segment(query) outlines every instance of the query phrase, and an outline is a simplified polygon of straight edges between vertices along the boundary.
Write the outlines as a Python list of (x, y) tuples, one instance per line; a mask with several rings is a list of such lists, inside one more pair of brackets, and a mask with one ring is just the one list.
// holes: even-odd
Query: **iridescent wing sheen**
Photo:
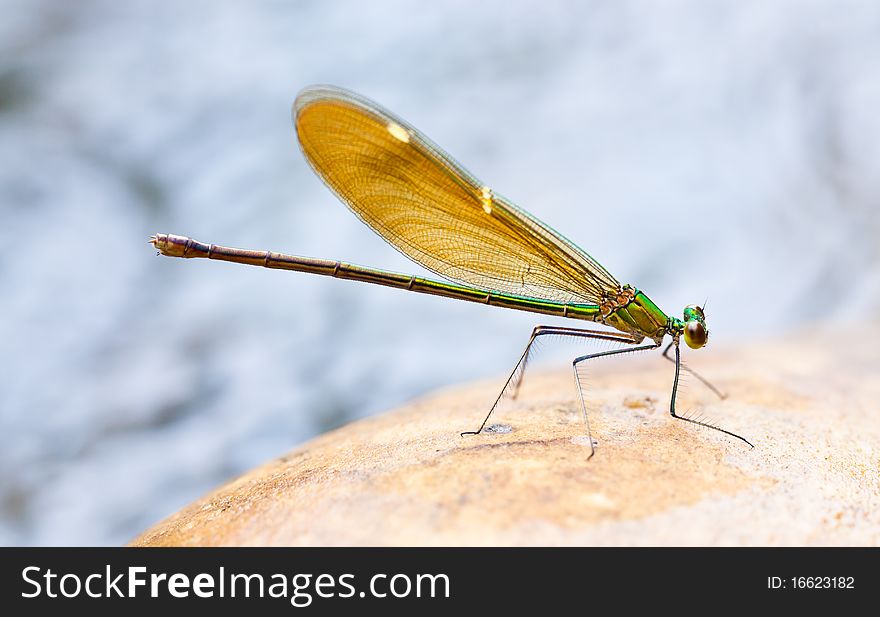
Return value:
[(294, 122), (302, 151), (316, 173), (360, 219), (407, 257), (448, 280), (489, 291), (519, 295), (560, 302), (598, 304), (606, 293), (615, 293), (620, 285), (600, 264), (568, 240), (479, 181), (441, 149), (405, 121), (355, 93), (329, 86), (314, 86), (301, 91), (294, 104)]

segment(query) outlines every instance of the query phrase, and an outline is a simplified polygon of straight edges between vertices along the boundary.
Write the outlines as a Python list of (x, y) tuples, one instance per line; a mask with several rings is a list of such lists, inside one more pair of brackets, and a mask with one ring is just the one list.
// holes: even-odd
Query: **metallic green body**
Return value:
[(644, 294), (640, 291), (636, 291), (633, 300), (623, 307), (617, 309), (604, 319), (604, 323), (614, 328), (632, 335), (638, 340), (646, 337), (654, 340), (659, 343), (667, 333), (676, 320), (671, 319)]

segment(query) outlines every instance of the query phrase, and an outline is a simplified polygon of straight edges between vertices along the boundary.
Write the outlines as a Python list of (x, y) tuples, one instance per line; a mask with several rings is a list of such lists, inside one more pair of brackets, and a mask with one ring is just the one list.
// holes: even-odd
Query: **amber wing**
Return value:
[(357, 94), (336, 87), (318, 86), (302, 90), (294, 105), (294, 121), (301, 148), (312, 168), (361, 220), (407, 257), (450, 281), (486, 290), (562, 302), (595, 304), (618, 289), (619, 283), (597, 262), (577, 246), (476, 179), (456, 161), (405, 121)]

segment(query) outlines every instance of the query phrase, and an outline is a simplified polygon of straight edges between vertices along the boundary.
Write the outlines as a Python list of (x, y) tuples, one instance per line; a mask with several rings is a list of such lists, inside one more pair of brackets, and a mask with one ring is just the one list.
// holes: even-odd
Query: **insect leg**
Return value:
[[(717, 395), (722, 400), (726, 399), (727, 395), (714, 386), (713, 384), (699, 374), (687, 366), (681, 366), (681, 369), (686, 371), (695, 377)], [(674, 344), (674, 340), (668, 344), (663, 353), (663, 357), (671, 362), (675, 363), (674, 359), (668, 355), (670, 350)]]
[[(635, 343), (630, 336), (620, 333), (599, 331), (580, 328), (576, 328), (538, 325), (534, 328), (530, 340), (522, 357), (511, 375), (513, 381), (504, 387), (510, 391), (510, 398), (515, 400), (521, 388), (528, 362), (530, 357), (532, 345), (539, 336), (546, 335), (567, 336), (575, 338), (599, 338), (616, 342)], [(592, 334), (602, 335), (600, 337), (589, 336)]]
[(743, 437), (739, 435), (714, 425), (704, 422), (682, 416), (676, 414), (675, 407), (676, 396), (677, 392), (681, 365), (680, 360), (680, 348), (677, 340), (672, 342), (675, 346), (675, 375), (670, 403), (670, 413), (672, 417), (701, 426), (708, 428), (713, 429), (738, 439), (746, 443), (752, 448), (754, 448), (753, 444)]
[(553, 335), (604, 340), (629, 344), (635, 343), (631, 337), (623, 334), (585, 329), (539, 325), (534, 328), (524, 351), (504, 385), (499, 394), (479, 428), (475, 431), (462, 431), (461, 436), (479, 434), (485, 427), (490, 417), (506, 393), (512, 389), (517, 392), (527, 363), (532, 345), (538, 336)]
[(601, 352), (582, 356), (575, 359), (572, 364), (581, 404), (585, 426), (590, 443), (591, 451), (588, 460), (594, 455), (595, 451), (588, 419), (582, 383), (578, 369), (579, 364), (588, 360), (611, 355), (651, 350), (659, 347), (659, 343)]

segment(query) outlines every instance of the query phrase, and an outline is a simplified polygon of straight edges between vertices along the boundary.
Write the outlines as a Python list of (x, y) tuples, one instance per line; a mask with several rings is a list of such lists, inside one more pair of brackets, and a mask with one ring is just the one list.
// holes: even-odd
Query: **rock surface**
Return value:
[(529, 373), (519, 400), (505, 402), (491, 421), (512, 430), (460, 438), (459, 431), (476, 427), (501, 384), (500, 380), (449, 389), (417, 400), (403, 408), (332, 431), (235, 480), (152, 527), (132, 542), (135, 546), (190, 545), (880, 545), (880, 355), (874, 346), (880, 332), (874, 330), (847, 337), (831, 332), (731, 349), (684, 351), (684, 356), (730, 395), (723, 402), (691, 377), (680, 398), (679, 411), (691, 409), (752, 440), (754, 449), (721, 434), (672, 419), (667, 412), (673, 366), (654, 355), (596, 362), (587, 379), (592, 434), (599, 444), (591, 461), (570, 370), (547, 374)]

